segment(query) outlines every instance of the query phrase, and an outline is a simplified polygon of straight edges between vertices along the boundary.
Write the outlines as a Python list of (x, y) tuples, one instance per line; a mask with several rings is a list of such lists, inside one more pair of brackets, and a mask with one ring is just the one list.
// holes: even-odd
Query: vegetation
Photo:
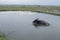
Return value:
[(0, 40), (7, 40), (6, 36), (5, 35), (0, 33)]
[(45, 6), (33, 5), (28, 5), (30, 6), (26, 5), (28, 6), (0, 6), (0, 11), (29, 11), (41, 13), (51, 14), (60, 16), (60, 6)]

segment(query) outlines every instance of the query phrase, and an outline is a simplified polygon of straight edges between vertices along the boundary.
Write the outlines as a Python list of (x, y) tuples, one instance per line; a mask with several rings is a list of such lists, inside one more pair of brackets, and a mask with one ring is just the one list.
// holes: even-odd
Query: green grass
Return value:
[(6, 35), (2, 34), (1, 32), (0, 35), (0, 40), (7, 40), (7, 39)]
[[(0, 6), (0, 11), (30, 11), (34, 12), (43, 13), (49, 14), (56, 15), (60, 16), (60, 14), (57, 12), (60, 12), (60, 6), (39, 6), (33, 5), (35, 6)], [(55, 10), (57, 10), (56, 14), (55, 12), (54, 9)], [(48, 12), (47, 13), (47, 11), (48, 11)], [(53, 12), (50, 12), (51, 11)]]

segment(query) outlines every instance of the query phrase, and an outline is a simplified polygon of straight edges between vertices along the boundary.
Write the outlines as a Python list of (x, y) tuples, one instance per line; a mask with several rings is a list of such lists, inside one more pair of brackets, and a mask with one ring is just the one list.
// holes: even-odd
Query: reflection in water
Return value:
[(48, 27), (50, 25), (46, 25), (38, 24), (33, 24), (36, 28), (39, 27)]

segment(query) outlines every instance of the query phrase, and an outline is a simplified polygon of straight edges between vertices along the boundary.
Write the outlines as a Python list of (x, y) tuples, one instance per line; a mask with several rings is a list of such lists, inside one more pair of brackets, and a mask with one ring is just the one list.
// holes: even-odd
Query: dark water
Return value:
[[(10, 39), (8, 40), (60, 40), (60, 16), (55, 16), (47, 14), (37, 13), (33, 12), (21, 11), (9, 11), (5, 12), (0, 12), (0, 32), (5, 33), (8, 38)], [(45, 21), (50, 23), (50, 26), (45, 27), (47, 26), (40, 26), (37, 28), (34, 27), (34, 25), (32, 25), (32, 21), (35, 19), (38, 18)]]

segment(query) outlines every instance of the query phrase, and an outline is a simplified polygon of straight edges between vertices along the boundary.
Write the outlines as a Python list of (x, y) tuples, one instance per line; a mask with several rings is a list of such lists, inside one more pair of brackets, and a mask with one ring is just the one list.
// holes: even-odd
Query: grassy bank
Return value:
[(0, 11), (30, 11), (34, 12), (43, 13), (49, 14), (56, 15), (60, 16), (60, 6), (43, 6), (35, 5), (33, 6), (0, 6)]
[(0, 34), (0, 40), (7, 40), (7, 38), (5, 34), (1, 33)]

